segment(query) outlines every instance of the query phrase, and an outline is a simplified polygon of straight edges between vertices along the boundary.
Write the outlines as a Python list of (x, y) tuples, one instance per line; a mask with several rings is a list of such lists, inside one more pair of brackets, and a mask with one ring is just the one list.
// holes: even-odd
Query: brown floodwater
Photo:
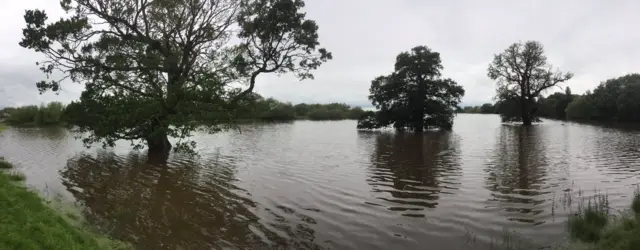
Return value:
[(498, 115), (457, 115), (452, 132), (430, 132), (419, 135), (388, 132), (357, 132), (355, 121), (316, 122), (306, 121), (275, 124), (244, 124), (237, 130), (212, 135), (196, 134), (199, 157), (172, 154), (166, 164), (150, 163), (144, 152), (133, 152), (126, 141), (111, 149), (86, 148), (70, 133), (61, 129), (10, 129), (0, 134), (0, 155), (17, 164), (17, 168), (27, 175), (27, 183), (45, 195), (59, 195), (84, 207), (88, 221), (108, 230), (114, 237), (132, 242), (139, 249), (480, 249), (498, 241), (505, 230), (517, 230), (523, 240), (541, 246), (564, 239), (566, 217), (579, 196), (588, 197), (597, 189), (608, 194), (610, 204), (621, 210), (627, 206), (635, 184), (639, 183), (640, 155), (640, 129), (548, 120), (529, 128), (501, 124)]

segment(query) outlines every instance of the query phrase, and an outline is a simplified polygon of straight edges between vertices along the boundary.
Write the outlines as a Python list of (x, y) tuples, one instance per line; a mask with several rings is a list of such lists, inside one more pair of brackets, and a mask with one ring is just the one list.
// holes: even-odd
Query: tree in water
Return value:
[[(88, 145), (100, 141), (105, 146), (113, 146), (117, 140), (130, 140), (136, 149), (147, 145), (150, 152), (167, 152), (173, 147), (167, 137), (180, 138), (176, 149), (193, 149), (196, 143), (183, 140), (202, 125), (211, 133), (223, 129), (232, 112), (253, 90), (258, 75), (265, 73), (293, 73), (301, 79), (312, 78), (311, 72), (333, 56), (324, 49), (318, 48), (318, 27), (314, 21), (305, 19), (302, 0), (83, 0), (61, 0), (61, 5), (68, 15), (53, 23), (47, 22), (47, 14), (41, 10), (27, 10), (24, 16), (26, 23), (20, 45), (43, 54), (46, 59), (37, 63), (50, 80), (36, 83), (40, 92), (51, 91), (58, 92), (65, 80), (83, 84), (85, 88), (79, 100), (70, 104), (66, 112), (70, 122), (79, 132), (89, 132), (83, 141)], [(245, 89), (238, 87), (238, 83), (249, 84)], [(236, 33), (239, 41), (229, 42)]]
[[(536, 41), (528, 41), (525, 43), (515, 43), (510, 46), (503, 52), (494, 56), (493, 62), (488, 66), (488, 76), (493, 80), (497, 80), (497, 96), (498, 102), (502, 104), (501, 108), (503, 112), (500, 112), (503, 122), (521, 122), (525, 125), (530, 125), (539, 119), (535, 116), (536, 109), (534, 106), (537, 97), (541, 95), (546, 89), (555, 86), (572, 78), (573, 74), (568, 72), (563, 73), (546, 62), (547, 58), (544, 53), (542, 44)], [(512, 107), (506, 107), (507, 104)]]
[(411, 130), (417, 132), (432, 128), (451, 129), (455, 110), (464, 94), (464, 89), (453, 80), (441, 78), (442, 65), (439, 53), (431, 51), (427, 46), (416, 46), (409, 52), (400, 53), (396, 58), (395, 69), (392, 74), (375, 78), (371, 83), (369, 99), (379, 112), (367, 112), (359, 119), (358, 129), (373, 129), (391, 126), (398, 130)]

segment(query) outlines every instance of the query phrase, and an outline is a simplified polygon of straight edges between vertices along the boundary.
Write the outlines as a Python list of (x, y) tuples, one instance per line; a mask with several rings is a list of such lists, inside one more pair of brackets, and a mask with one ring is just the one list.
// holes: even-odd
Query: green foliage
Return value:
[(465, 106), (465, 107), (458, 110), (455, 112), (462, 113), (472, 113), (489, 114), (493, 114), (497, 113), (497, 107), (490, 103), (486, 103), (481, 106)]
[(637, 185), (636, 188), (634, 190), (634, 195), (632, 200), (631, 209), (635, 214), (640, 214), (640, 189)]
[(640, 249), (640, 228), (638, 212), (638, 201), (640, 201), (640, 194), (636, 187), (629, 212), (621, 212), (619, 216), (611, 216), (606, 212), (608, 204), (606, 196), (600, 195), (583, 210), (579, 211), (579, 214), (572, 216), (569, 220), (569, 227), (571, 235), (576, 239), (592, 243), (588, 249), (605, 250), (614, 249), (627, 250)]
[(6, 124), (0, 122), (0, 133), (5, 130), (9, 128), (8, 127)]
[(340, 103), (318, 104), (308, 104), (304, 103), (293, 105), (290, 103), (284, 103), (272, 98), (264, 98), (258, 94), (252, 92), (252, 95), (248, 98), (238, 108), (235, 113), (236, 119), (258, 119), (270, 121), (287, 121), (296, 119), (327, 120), (358, 119), (364, 111), (359, 107), (352, 107), (346, 104)]
[(560, 92), (557, 92), (546, 97), (540, 97), (537, 104), (538, 108), (537, 116), (544, 117), (559, 119), (566, 119), (566, 111), (569, 104), (573, 101), (576, 96), (571, 94), (571, 91), (569, 87), (567, 87), (564, 93)]
[(427, 46), (418, 46), (413, 48), (408, 52), (402, 52), (397, 56), (393, 73), (389, 75), (376, 77), (371, 84), (369, 98), (374, 106), (379, 109), (378, 114), (366, 114), (358, 123), (358, 129), (373, 129), (391, 126), (398, 130), (411, 130), (417, 132), (433, 128), (448, 129), (452, 128), (454, 112), (464, 94), (464, 89), (451, 79), (443, 79), (440, 72), (443, 68), (439, 53), (431, 51)]
[(586, 120), (591, 119), (592, 115), (594, 115), (595, 109), (593, 102), (590, 99), (590, 94), (585, 95), (576, 97), (567, 107), (566, 112), (567, 119), (578, 120)]
[(105, 240), (101, 237), (84, 231), (69, 224), (63, 217), (47, 206), (39, 196), (23, 186), (13, 182), (18, 174), (11, 177), (5, 173), (0, 172), (0, 222), (0, 249), (11, 249), (38, 250), (42, 249), (61, 250), (73, 249), (77, 250), (92, 249), (127, 249), (117, 242)]
[(617, 121), (640, 122), (640, 74), (629, 74), (624, 76), (607, 80), (594, 89), (593, 92), (588, 91), (583, 95), (575, 98), (567, 107), (567, 119), (586, 120), (611, 121)]
[(26, 177), (23, 173), (16, 171), (10, 171), (6, 172), (6, 174), (7, 178), (11, 181), (23, 181), (27, 178)]
[(275, 104), (269, 105), (269, 108), (264, 112), (259, 114), (259, 118), (264, 120), (277, 121), (285, 121), (292, 120), (296, 119), (295, 110), (291, 103), (282, 103), (272, 99)]
[(32, 125), (41, 126), (58, 125), (63, 122), (63, 114), (65, 107), (61, 102), (52, 102), (44, 106), (45, 105), (38, 106), (32, 105), (5, 109), (7, 114), (6, 123), (17, 126)]
[(488, 66), (488, 77), (497, 81), (497, 100), (503, 105), (517, 105), (517, 108), (502, 108), (501, 115), (503, 122), (521, 122), (525, 125), (531, 125), (532, 122), (538, 121), (536, 113), (537, 109), (535, 106), (536, 100), (545, 90), (568, 80), (572, 78), (573, 74), (560, 72), (547, 63), (547, 58), (544, 54), (543, 46), (538, 41), (528, 41), (525, 43), (514, 43), (501, 53), (494, 56), (492, 63)]
[(584, 204), (584, 200), (580, 205), (576, 214), (571, 216), (568, 221), (568, 231), (573, 238), (586, 242), (597, 242), (602, 237), (602, 232), (609, 220), (609, 205), (607, 196), (604, 194), (597, 194), (594, 198), (589, 198), (586, 204)]
[[(113, 146), (116, 140), (129, 140), (137, 148), (147, 145), (150, 150), (166, 152), (172, 146), (167, 137), (186, 138), (199, 126), (205, 125), (208, 131), (215, 132), (225, 128), (236, 109), (253, 92), (257, 76), (267, 73), (292, 73), (302, 79), (313, 78), (312, 71), (331, 58), (331, 53), (319, 47), (317, 27), (314, 21), (305, 19), (303, 0), (236, 0), (152, 1), (141, 4), (135, 1), (121, 0), (87, 1), (79, 0), (61, 0), (61, 6), (69, 15), (51, 24), (43, 10), (27, 10), (24, 16), (26, 23), (20, 45), (44, 55), (45, 59), (39, 64), (49, 80), (36, 83), (39, 91), (59, 91), (64, 79), (83, 84), (85, 88), (79, 101), (72, 103), (66, 111), (70, 124), (79, 132), (90, 132), (83, 140), (87, 146), (100, 141), (105, 146)], [(196, 145), (183, 140), (177, 149), (188, 149)], [(249, 82), (247, 89), (234, 87), (237, 82)], [(235, 34), (239, 40), (231, 42)], [(63, 78), (51, 80), (55, 75)]]

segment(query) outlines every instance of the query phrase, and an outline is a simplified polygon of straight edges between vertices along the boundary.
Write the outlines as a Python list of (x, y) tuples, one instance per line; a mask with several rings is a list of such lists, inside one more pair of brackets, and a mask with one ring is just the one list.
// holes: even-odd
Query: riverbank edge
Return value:
[(9, 127), (7, 124), (0, 122), (0, 133), (4, 132), (3, 131), (8, 129)]
[(25, 249), (76, 250), (87, 249), (122, 250), (133, 249), (130, 244), (112, 239), (86, 223), (80, 214), (81, 209), (60, 200), (46, 200), (37, 192), (29, 188), (22, 182), (24, 175), (12, 169), (13, 165), (0, 157), (0, 165), (4, 167), (0, 171), (0, 249)]
[(608, 194), (597, 192), (592, 196), (588, 197), (583, 197), (579, 191), (578, 206), (576, 210), (570, 214), (566, 222), (568, 236), (563, 240), (543, 246), (537, 245), (531, 245), (527, 239), (516, 231), (505, 230), (501, 238), (492, 241), (490, 250), (534, 250), (538, 249), (561, 250), (635, 250), (640, 249), (640, 208), (640, 189), (636, 186), (634, 193), (627, 208), (620, 210), (612, 209), (609, 205)]

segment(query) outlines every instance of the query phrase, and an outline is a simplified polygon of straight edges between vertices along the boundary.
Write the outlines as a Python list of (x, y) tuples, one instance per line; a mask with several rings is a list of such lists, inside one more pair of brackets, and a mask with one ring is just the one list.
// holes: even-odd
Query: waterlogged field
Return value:
[(303, 121), (275, 124), (241, 124), (239, 130), (212, 135), (196, 134), (200, 158), (173, 154), (166, 164), (152, 164), (143, 153), (132, 152), (126, 142), (111, 150), (87, 149), (69, 133), (61, 129), (11, 128), (0, 134), (0, 152), (26, 176), (26, 182), (46, 195), (56, 194), (85, 208), (87, 220), (109, 230), (114, 237), (132, 242), (141, 249), (185, 249), (279, 247), (301, 249), (423, 249), (427, 246), (434, 249), (486, 248), (503, 237), (505, 230), (517, 231), (525, 241), (542, 246), (566, 239), (566, 216), (577, 209), (577, 198), (593, 196), (595, 189), (607, 194), (607, 201), (613, 208), (622, 209), (629, 207), (640, 167), (640, 132), (633, 129), (547, 120), (530, 128), (502, 125), (497, 115), (457, 115), (452, 132), (425, 133), (421, 136), (383, 132), (357, 132), (355, 121), (317, 122)]

